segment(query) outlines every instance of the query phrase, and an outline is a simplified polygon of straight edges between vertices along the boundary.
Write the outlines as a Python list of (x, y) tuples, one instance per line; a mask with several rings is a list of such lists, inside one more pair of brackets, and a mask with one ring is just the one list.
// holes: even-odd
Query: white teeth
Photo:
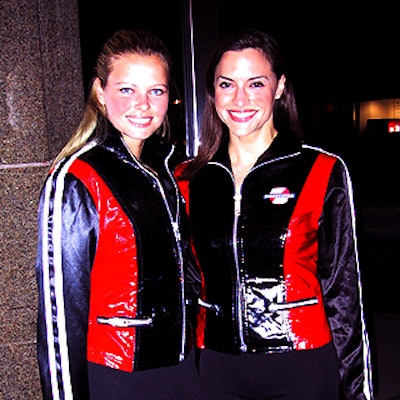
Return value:
[(144, 124), (148, 123), (151, 119), (152, 118), (134, 118), (128, 117), (128, 120), (132, 122), (133, 123), (141, 125)]
[(236, 112), (230, 111), (230, 114), (238, 118), (239, 118), (243, 119), (251, 116), (254, 115), (254, 111), (244, 112)]

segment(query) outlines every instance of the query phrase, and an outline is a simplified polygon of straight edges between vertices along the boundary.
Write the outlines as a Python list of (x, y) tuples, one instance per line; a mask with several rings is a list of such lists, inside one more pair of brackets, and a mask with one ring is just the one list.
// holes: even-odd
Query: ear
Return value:
[(101, 106), (105, 106), (105, 99), (104, 90), (98, 77), (97, 76), (94, 80), (93, 85), (93, 89), (96, 95), (97, 100)]
[(285, 75), (282, 75), (279, 80), (277, 86), (276, 92), (275, 94), (275, 98), (276, 100), (280, 98), (284, 92), (286, 79)]

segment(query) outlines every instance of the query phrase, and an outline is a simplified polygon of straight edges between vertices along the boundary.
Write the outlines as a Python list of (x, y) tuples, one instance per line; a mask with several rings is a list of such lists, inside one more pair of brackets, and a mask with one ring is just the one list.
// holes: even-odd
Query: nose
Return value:
[(236, 105), (242, 106), (246, 105), (248, 102), (248, 96), (246, 90), (246, 88), (241, 86), (238, 86), (235, 93), (235, 97), (234, 100)]
[(149, 102), (147, 96), (147, 94), (142, 94), (138, 93), (137, 96), (135, 104), (135, 108), (144, 111), (148, 109), (149, 107)]

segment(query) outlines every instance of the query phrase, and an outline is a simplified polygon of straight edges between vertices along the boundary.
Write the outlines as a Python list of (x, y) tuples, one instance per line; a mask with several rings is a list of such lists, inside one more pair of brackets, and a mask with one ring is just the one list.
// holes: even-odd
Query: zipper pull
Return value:
[(239, 216), (241, 211), (241, 203), (242, 195), (240, 193), (236, 193), (233, 198), (234, 200), (234, 208), (235, 216)]
[(180, 232), (178, 224), (178, 222), (173, 221), (172, 224), (175, 235), (175, 236), (179, 242), (181, 239)]

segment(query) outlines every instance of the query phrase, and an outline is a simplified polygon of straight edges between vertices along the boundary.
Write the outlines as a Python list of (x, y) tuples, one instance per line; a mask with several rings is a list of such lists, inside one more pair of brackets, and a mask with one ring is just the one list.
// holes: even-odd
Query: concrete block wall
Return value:
[(34, 268), (37, 238), (37, 208), (39, 192), (50, 162), (69, 138), (80, 119), (83, 109), (84, 99), (79, 32), (78, 0), (2, 0), (0, 9), (0, 227), (0, 400), (34, 400), (42, 398), (36, 357), (36, 328), (37, 288)]

